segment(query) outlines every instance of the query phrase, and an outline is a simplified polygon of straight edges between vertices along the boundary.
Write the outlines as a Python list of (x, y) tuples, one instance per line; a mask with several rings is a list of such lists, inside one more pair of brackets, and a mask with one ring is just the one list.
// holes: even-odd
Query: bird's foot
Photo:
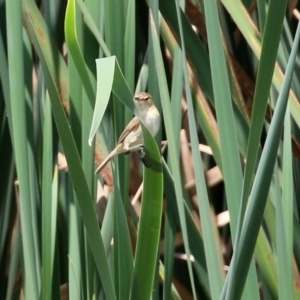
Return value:
[(142, 145), (138, 151), (134, 152), (140, 159), (146, 167), (151, 167), (150, 158), (143, 145)]
[(141, 147), (137, 152), (138, 157), (141, 159), (143, 159), (147, 154), (145, 149), (143, 145)]

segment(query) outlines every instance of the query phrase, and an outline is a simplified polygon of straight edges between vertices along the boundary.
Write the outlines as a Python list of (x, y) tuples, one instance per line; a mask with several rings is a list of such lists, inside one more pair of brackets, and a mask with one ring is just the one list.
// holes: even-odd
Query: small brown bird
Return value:
[[(96, 170), (96, 174), (100, 173), (107, 163), (114, 157), (122, 153), (126, 153), (138, 151), (143, 150), (143, 142), (142, 129), (140, 121), (137, 117), (134, 117), (125, 128), (118, 141), (118, 144)], [(141, 92), (134, 96), (135, 107), (139, 113), (140, 117), (150, 132), (153, 137), (157, 134), (160, 126), (160, 116), (159, 112), (154, 104), (153, 100), (151, 95), (145, 92)]]

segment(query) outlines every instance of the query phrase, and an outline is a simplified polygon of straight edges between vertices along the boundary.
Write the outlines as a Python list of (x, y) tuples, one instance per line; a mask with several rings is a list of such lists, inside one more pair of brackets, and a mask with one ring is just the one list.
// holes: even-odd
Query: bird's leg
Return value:
[(140, 160), (147, 166), (145, 162), (145, 158), (147, 153), (146, 152), (143, 144), (141, 144), (133, 146), (127, 149), (129, 150), (125, 153), (127, 154), (131, 152), (132, 152), (136, 155), (137, 155)]
[(134, 146), (127, 148), (129, 149), (125, 149), (128, 151), (126, 151), (127, 153), (132, 152), (140, 151), (141, 149), (145, 149), (144, 148), (143, 144), (139, 144)]
[(146, 155), (146, 152), (144, 148), (143, 144), (141, 144), (128, 148), (128, 151), (124, 154), (127, 154), (131, 152), (132, 152), (136, 155), (143, 161), (143, 159)]
[(130, 148), (128, 148), (128, 151), (126, 153), (132, 152), (139, 157), (139, 158), (143, 163), (146, 167), (150, 167), (151, 165), (148, 154), (147, 153), (145, 149), (143, 144), (139, 144), (139, 145), (134, 146)]

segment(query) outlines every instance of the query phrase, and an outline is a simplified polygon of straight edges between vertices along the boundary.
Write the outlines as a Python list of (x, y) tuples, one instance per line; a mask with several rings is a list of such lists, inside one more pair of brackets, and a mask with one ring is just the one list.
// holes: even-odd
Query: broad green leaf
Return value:
[(94, 91), (83, 57), (81, 50), (79, 46), (77, 34), (76, 29), (76, 5), (75, 0), (68, 0), (66, 12), (65, 23), (65, 33), (66, 39), (69, 49), (69, 51), (77, 68), (78, 73), (81, 79), (83, 85), (90, 101), (91, 105), (94, 103), (95, 95)]
[(161, 157), (160, 152), (154, 140), (148, 130), (147, 131), (143, 125), (143, 130), (144, 144), (147, 154), (150, 158), (150, 167), (144, 167), (143, 176), (143, 192), (141, 214), (139, 222), (138, 237), (136, 249), (136, 253), (134, 263), (134, 267), (130, 299), (142, 299), (140, 298), (150, 299), (151, 297), (153, 285), (157, 263), (161, 224), (163, 197), (163, 179)]
[(24, 262), (24, 268), (26, 271), (26, 280), (24, 284), (25, 297), (31, 299), (39, 298), (39, 275), (40, 271), (37, 259), (39, 255), (35, 246), (35, 239), (34, 232), (37, 228), (34, 225), (34, 218), (32, 210), (34, 206), (34, 192), (31, 188), (33, 183), (30, 174), (33, 166), (30, 163), (30, 155), (28, 151), (27, 145), (30, 141), (30, 133), (27, 128), (25, 102), (25, 79), (19, 74), (24, 74), (24, 61), (22, 27), (22, 10), (20, 1), (11, 1), (6, 4), (7, 22), (7, 42), (9, 50), (8, 55), (9, 86), (11, 109), (11, 124), (13, 129), (12, 134), (16, 164), (17, 174), (19, 185), (19, 199), (21, 224), (23, 236), (27, 236), (22, 241), (22, 255)]

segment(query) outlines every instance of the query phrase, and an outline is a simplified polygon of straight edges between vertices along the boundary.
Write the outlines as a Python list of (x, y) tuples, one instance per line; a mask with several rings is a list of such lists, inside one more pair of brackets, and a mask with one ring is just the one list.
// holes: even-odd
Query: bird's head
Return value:
[(135, 95), (134, 98), (135, 105), (138, 111), (141, 111), (150, 107), (153, 105), (153, 101), (152, 97), (149, 93), (143, 92), (142, 92)]

